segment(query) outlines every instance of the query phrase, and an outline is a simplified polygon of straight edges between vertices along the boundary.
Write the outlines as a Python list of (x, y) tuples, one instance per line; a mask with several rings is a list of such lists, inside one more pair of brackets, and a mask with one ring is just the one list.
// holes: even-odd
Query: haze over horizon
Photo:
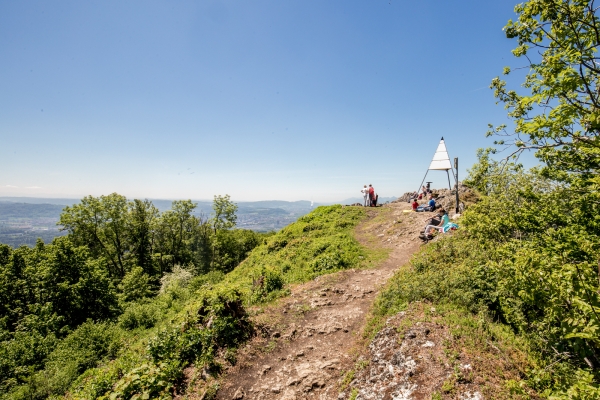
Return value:
[[(475, 161), (475, 149), (492, 145), (484, 136), (488, 123), (507, 123), (506, 112), (496, 104), (488, 85), (508, 65), (517, 64), (510, 51), (516, 44), (506, 38), (501, 29), (513, 15), (513, 1), (415, 2), (363, 2), (355, 0), (323, 2), (311, 1), (274, 2), (270, 1), (142, 2), (4, 2), (0, 4), (0, 48), (4, 61), (0, 66), (0, 79), (3, 94), (0, 98), (0, 196), (81, 198), (117, 192), (131, 198), (178, 199), (211, 199), (214, 194), (230, 194), (235, 201), (277, 200), (327, 202), (359, 197), (361, 185), (372, 183), (381, 197), (399, 196), (418, 187), (441, 136), (445, 137), (450, 157), (460, 158), (460, 179)], [(448, 186), (445, 172), (430, 173), (434, 188)]]
[[(68, 205), (77, 203), (82, 199), (78, 197), (45, 197), (23, 196), (0, 196), (0, 202), (8, 202), (40, 204), (61, 204)], [(266, 199), (253, 201), (230, 199), (235, 203), (243, 205), (246, 203), (257, 205), (257, 203), (276, 203), (280, 202), (289, 203), (299, 203), (303, 202), (314, 203), (315, 206), (339, 203), (346, 203), (349, 201), (362, 201), (361, 197), (355, 196), (331, 202), (316, 202), (306, 199), (292, 200)], [(153, 202), (170, 202), (178, 200), (190, 200), (194, 202), (212, 204), (213, 199), (176, 198), (158, 198), (138, 197), (136, 198), (149, 200)], [(390, 197), (381, 197), (383, 203), (397, 196), (392, 196)], [(133, 196), (127, 199), (132, 200)]]

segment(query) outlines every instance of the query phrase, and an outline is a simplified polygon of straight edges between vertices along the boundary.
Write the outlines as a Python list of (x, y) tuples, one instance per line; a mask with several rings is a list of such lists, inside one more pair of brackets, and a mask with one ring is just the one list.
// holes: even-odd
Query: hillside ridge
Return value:
[(352, 369), (358, 343), (362, 341), (362, 334), (373, 302), (380, 289), (400, 266), (408, 261), (411, 255), (419, 249), (418, 233), (430, 213), (404, 213), (410, 208), (408, 203), (394, 203), (375, 209), (368, 209), (366, 218), (355, 228), (355, 236), (364, 247), (387, 253), (383, 260), (372, 268), (360, 270), (354, 269), (321, 276), (312, 281), (293, 287), (290, 296), (266, 307), (254, 317), (254, 322), (263, 332), (239, 350), (237, 364), (226, 372), (216, 399), (337, 399), (341, 388), (341, 373)]

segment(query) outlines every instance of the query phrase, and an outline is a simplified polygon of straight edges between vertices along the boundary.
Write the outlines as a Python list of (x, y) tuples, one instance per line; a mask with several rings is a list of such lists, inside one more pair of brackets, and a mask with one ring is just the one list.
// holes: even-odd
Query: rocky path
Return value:
[(394, 203), (368, 211), (369, 218), (356, 228), (356, 237), (365, 246), (376, 251), (386, 251), (390, 254), (374, 268), (365, 270), (349, 270), (321, 277), (313, 281), (294, 287), (290, 296), (256, 313), (254, 320), (263, 332), (238, 351), (236, 365), (228, 370), (217, 395), (219, 399), (338, 399), (343, 372), (352, 368), (358, 343), (369, 311), (376, 295), (398, 267), (405, 263), (420, 246), (418, 234), (429, 214), (406, 213), (409, 207), (408, 203)]

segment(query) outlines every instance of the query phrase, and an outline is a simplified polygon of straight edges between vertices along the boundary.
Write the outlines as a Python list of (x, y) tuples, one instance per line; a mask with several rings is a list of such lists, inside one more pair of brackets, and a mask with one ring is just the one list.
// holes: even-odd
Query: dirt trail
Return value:
[(350, 270), (324, 276), (293, 288), (290, 296), (263, 310), (253, 318), (263, 332), (239, 351), (236, 365), (228, 370), (217, 395), (218, 399), (338, 399), (341, 372), (352, 367), (354, 360), (353, 355), (365, 324), (367, 315), (377, 293), (398, 267), (405, 263), (421, 244), (418, 235), (430, 213), (404, 213), (409, 207), (408, 203), (394, 203), (368, 211), (368, 218), (356, 228), (356, 237), (361, 243), (371, 249), (387, 249), (389, 256), (375, 268), (364, 270)]

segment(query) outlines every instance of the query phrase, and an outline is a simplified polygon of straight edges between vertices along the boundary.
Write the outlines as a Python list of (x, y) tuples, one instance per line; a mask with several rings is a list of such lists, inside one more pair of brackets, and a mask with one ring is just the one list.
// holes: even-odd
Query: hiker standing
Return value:
[(364, 203), (364, 205), (365, 207), (370, 206), (370, 202), (369, 189), (368, 189), (366, 184), (365, 184), (363, 189), (361, 189), (361, 193), (363, 193)]
[(368, 193), (369, 193), (370, 205), (373, 206), (375, 199), (375, 194), (374, 189), (371, 184), (369, 184)]

